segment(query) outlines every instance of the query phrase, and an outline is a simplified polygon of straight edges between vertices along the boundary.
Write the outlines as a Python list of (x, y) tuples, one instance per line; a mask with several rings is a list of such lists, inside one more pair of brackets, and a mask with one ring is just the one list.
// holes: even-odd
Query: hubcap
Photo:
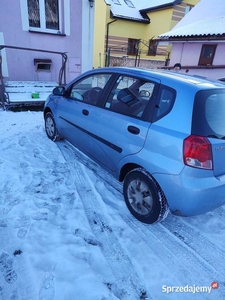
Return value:
[(146, 183), (140, 180), (133, 180), (129, 183), (128, 188), (128, 199), (132, 207), (138, 214), (145, 215), (149, 214), (152, 209), (153, 204), (153, 200), (151, 191)]
[(54, 134), (55, 128), (54, 126), (54, 123), (52, 119), (53, 118), (48, 117), (46, 120), (46, 129), (47, 133), (51, 138)]

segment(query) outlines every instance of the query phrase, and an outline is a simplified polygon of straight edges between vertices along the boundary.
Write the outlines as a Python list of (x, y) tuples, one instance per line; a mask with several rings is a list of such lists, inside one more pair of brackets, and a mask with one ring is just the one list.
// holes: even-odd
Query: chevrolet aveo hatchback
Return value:
[(135, 68), (110, 67), (92, 70), (80, 76), (66, 86), (55, 88), (45, 103), (44, 111), (45, 127), (47, 135), (51, 140), (56, 141), (61, 138), (66, 139), (95, 161), (123, 183), (123, 192), (126, 204), (131, 213), (139, 220), (146, 223), (154, 223), (165, 218), (169, 210), (174, 214), (182, 216), (191, 216), (204, 213), (225, 204), (225, 89), (224, 84), (169, 71), (151, 70)]

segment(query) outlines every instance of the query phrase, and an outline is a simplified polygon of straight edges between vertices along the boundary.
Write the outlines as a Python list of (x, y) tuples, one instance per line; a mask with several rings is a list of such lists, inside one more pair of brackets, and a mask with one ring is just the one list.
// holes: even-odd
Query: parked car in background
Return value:
[(131, 213), (140, 221), (151, 224), (166, 218), (169, 209), (174, 215), (191, 216), (205, 213), (225, 204), (225, 89), (224, 84), (175, 72), (159, 70), (151, 70), (136, 68), (111, 67), (92, 70), (83, 74), (64, 87), (56, 87), (45, 103), (44, 112), (45, 127), (47, 135), (51, 140), (56, 141), (61, 138), (65, 138), (104, 168), (123, 183), (123, 193), (126, 204)]

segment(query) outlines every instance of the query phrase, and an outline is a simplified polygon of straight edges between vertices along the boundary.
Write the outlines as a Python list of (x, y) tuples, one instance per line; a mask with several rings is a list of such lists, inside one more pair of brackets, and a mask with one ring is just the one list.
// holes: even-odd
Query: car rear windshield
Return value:
[(214, 138), (225, 139), (225, 89), (213, 89), (211, 90), (202, 90), (196, 93), (195, 101), (194, 106), (192, 124), (192, 134), (208, 137)]

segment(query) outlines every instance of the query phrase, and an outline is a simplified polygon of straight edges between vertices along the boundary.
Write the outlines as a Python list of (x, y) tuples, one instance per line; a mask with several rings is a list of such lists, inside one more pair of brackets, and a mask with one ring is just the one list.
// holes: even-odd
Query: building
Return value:
[(81, 73), (92, 68), (93, 64), (92, 60), (93, 56), (93, 40), (94, 14), (93, 1), (88, 0), (8, 0), (1, 5), (0, 14), (0, 46), (2, 61), (2, 73), (4, 80), (54, 81), (62, 83), (66, 83), (76, 77)]
[(173, 68), (175, 64), (180, 64), (181, 69), (180, 72), (185, 72), (191, 74), (199, 75), (215, 79), (225, 77), (225, 62), (224, 58), (225, 48), (225, 0), (218, 0), (214, 2), (210, 0), (201, 0), (191, 11), (188, 15), (183, 18), (172, 30), (159, 35), (160, 40), (169, 42), (173, 45), (172, 48), (170, 63), (168, 68)]
[(141, 66), (146, 67), (159, 67), (164, 65), (170, 59), (170, 48), (167, 41), (159, 43), (158, 34), (171, 30), (194, 6), (200, 0), (177, 0), (175, 1), (167, 0), (99, 0), (95, 2), (95, 17), (94, 40), (94, 55), (93, 62), (95, 68), (104, 66), (113, 65)]

